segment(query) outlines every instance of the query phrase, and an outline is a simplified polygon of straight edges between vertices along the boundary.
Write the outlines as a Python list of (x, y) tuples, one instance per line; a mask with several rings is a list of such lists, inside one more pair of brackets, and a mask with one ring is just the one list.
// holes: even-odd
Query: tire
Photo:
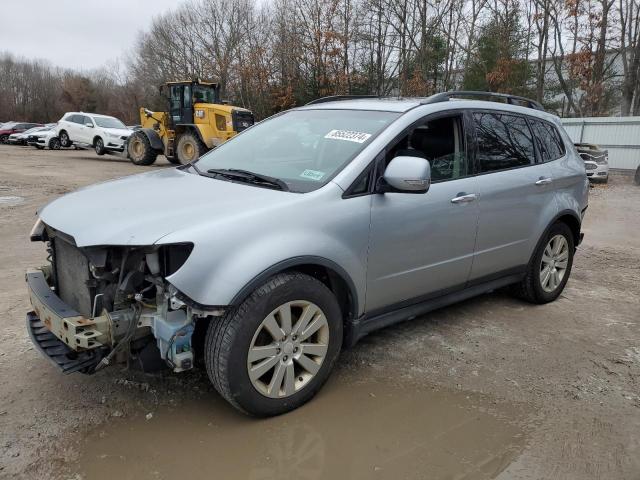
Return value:
[(58, 137), (59, 138), (60, 146), (64, 148), (72, 147), (73, 143), (70, 139), (68, 133), (65, 131), (61, 131)]
[[(341, 310), (333, 293), (319, 280), (298, 272), (277, 274), (254, 291), (240, 306), (221, 319), (212, 319), (205, 340), (205, 362), (208, 375), (216, 390), (233, 406), (244, 413), (262, 417), (279, 415), (299, 407), (311, 399), (320, 389), (327, 379), (339, 354), (342, 344), (343, 326)], [(284, 339), (276, 340), (264, 324), (271, 317), (279, 328), (284, 322), (277, 323), (278, 309), (285, 309), (290, 312), (292, 328)], [(295, 335), (302, 312), (314, 313), (310, 325), (323, 325), (307, 338)], [(271, 353), (250, 361), (249, 354), (253, 347), (260, 349), (266, 343)], [(255, 372), (256, 366), (276, 360), (260, 377), (250, 378), (249, 368)], [(278, 372), (282, 373), (278, 387), (269, 392)], [(304, 355), (304, 348), (314, 348), (322, 350), (324, 354), (318, 351)], [(314, 362), (313, 368), (308, 370), (302, 365), (309, 365), (308, 359)]]
[(171, 161), (172, 163), (187, 164), (196, 160), (208, 150), (206, 146), (194, 133), (185, 133), (178, 138), (175, 157), (178, 159), (178, 162)]
[(104, 141), (99, 137), (95, 139), (94, 143), (94, 147), (96, 154), (100, 156), (104, 155), (106, 151), (104, 147)]
[[(564, 223), (558, 222), (551, 227), (539, 243), (529, 264), (524, 279), (513, 287), (514, 293), (519, 297), (531, 303), (540, 304), (548, 303), (555, 300), (562, 292), (570, 276), (575, 249), (573, 231)], [(552, 257), (555, 266), (551, 268), (549, 283), (543, 285), (543, 271), (549, 264), (543, 262), (543, 257), (549, 258), (544, 252), (558, 244), (549, 244), (561, 238), (565, 241), (566, 249), (566, 260), (559, 260), (565, 256)], [(564, 271), (561, 271), (560, 265), (565, 265)], [(554, 271), (558, 272), (558, 276), (554, 276)]]
[(130, 159), (132, 163), (136, 165), (147, 166), (152, 164), (156, 161), (158, 154), (152, 147), (148, 137), (143, 132), (134, 132), (129, 138), (127, 149), (128, 158)]
[(180, 160), (176, 157), (175, 156), (173, 157), (166, 157), (168, 161), (172, 164), (176, 165), (180, 165), (181, 164)]
[(49, 144), (50, 145), (48, 145), (51, 150), (60, 150), (61, 146), (60, 140), (56, 137), (51, 139), (50, 138)]
[(8, 135), (1, 135), (0, 138), (0, 144), (7, 144), (8, 140)]

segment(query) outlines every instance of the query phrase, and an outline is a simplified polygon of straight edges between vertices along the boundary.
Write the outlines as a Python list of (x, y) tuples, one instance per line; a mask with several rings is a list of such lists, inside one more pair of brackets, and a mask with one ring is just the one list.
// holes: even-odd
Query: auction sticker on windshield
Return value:
[(325, 172), (318, 171), (307, 169), (299, 175), (301, 177), (312, 180), (317, 181), (321, 180), (324, 176)]
[(372, 136), (370, 134), (362, 132), (343, 130), (336, 130), (334, 129), (327, 133), (324, 138), (331, 139), (349, 141), (359, 143), (363, 143)]

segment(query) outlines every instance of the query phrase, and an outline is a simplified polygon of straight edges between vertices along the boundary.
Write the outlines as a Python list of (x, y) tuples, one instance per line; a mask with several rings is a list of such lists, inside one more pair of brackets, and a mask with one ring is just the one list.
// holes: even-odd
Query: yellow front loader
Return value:
[(252, 111), (222, 103), (219, 94), (219, 87), (216, 83), (206, 82), (198, 79), (184, 82), (169, 82), (161, 87), (161, 92), (168, 100), (168, 112), (154, 112), (144, 108), (140, 109), (141, 128), (133, 133), (128, 141), (127, 150), (129, 157), (134, 164), (147, 165), (153, 164), (159, 154), (163, 154), (173, 164), (184, 164), (192, 162), (209, 150), (221, 144), (255, 123)]

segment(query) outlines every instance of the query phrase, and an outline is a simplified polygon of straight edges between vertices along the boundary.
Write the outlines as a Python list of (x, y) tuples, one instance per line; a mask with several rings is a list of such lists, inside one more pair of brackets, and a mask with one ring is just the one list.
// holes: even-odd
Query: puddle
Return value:
[(525, 440), (522, 427), (526, 414), (517, 408), (497, 407), (484, 399), (458, 392), (419, 391), (382, 385), (341, 385), (331, 382), (310, 404), (289, 414), (265, 420), (252, 419), (238, 414), (212, 394), (202, 400), (189, 402), (177, 407), (157, 409), (149, 421), (144, 416), (116, 419), (90, 433), (82, 442), (80, 458), (70, 469), (76, 479), (161, 479), (194, 478), (263, 480), (288, 478), (305, 480), (390, 478), (395, 479), (491, 479), (508, 466), (523, 449)]
[(0, 206), (3, 205), (16, 205), (21, 203), (25, 201), (23, 197), (15, 196), (0, 196)]

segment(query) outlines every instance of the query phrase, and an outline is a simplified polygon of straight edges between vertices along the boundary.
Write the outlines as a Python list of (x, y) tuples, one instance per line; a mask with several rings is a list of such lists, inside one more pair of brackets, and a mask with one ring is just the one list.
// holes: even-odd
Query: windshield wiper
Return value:
[(224, 177), (258, 185), (263, 185), (276, 188), (285, 191), (289, 191), (288, 185), (280, 179), (242, 169), (209, 169), (206, 173), (223, 176)]

